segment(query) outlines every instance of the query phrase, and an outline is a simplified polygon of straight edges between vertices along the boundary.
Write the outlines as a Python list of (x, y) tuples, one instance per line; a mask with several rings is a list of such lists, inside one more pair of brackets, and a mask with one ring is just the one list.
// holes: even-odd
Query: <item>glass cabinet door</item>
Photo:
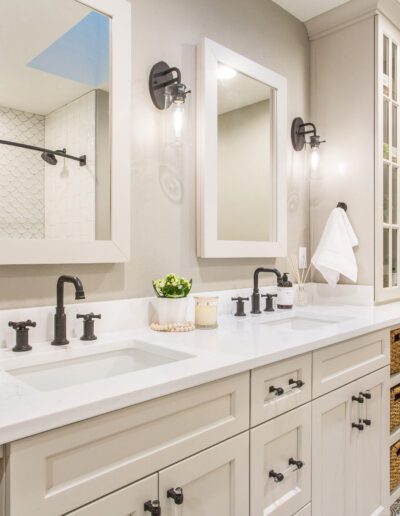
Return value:
[(376, 234), (376, 261), (375, 296), (377, 301), (383, 301), (400, 297), (400, 282), (398, 281), (399, 259), (398, 253), (400, 233), (400, 219), (398, 211), (399, 179), (398, 181), (399, 153), (399, 112), (398, 69), (400, 34), (391, 24), (382, 18), (379, 23), (378, 36), (379, 58), (380, 62), (377, 94), (378, 118), (378, 143), (377, 180), (380, 184), (375, 185), (379, 196), (376, 207), (376, 215), (378, 219)]

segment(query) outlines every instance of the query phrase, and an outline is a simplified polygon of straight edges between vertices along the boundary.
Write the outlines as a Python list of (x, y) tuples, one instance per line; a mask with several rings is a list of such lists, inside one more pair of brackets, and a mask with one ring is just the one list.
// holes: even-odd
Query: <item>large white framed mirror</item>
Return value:
[(130, 255), (130, 145), (129, 139), (131, 82), (131, 29), (130, 4), (125, 0), (3, 0), (0, 4), (0, 203), (0, 264), (101, 263), (127, 262)]
[(198, 93), (197, 192), (197, 238), (198, 256), (205, 258), (240, 257), (271, 257), (286, 256), (287, 239), (286, 174), (285, 166), (286, 158), (287, 82), (285, 78), (269, 69), (205, 37), (198, 49)]

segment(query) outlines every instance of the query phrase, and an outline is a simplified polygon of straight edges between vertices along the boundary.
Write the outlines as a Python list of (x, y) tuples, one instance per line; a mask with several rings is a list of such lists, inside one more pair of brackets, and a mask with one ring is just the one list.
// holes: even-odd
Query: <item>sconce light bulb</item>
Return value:
[(177, 140), (178, 140), (182, 137), (184, 122), (184, 104), (180, 103), (181, 104), (173, 104), (173, 123), (174, 135)]
[(217, 69), (217, 78), (221, 80), (230, 79), (234, 78), (237, 74), (236, 70), (228, 66), (220, 64)]
[(318, 167), (320, 162), (320, 157), (319, 148), (317, 147), (313, 147), (311, 150), (311, 159), (310, 157), (311, 164), (311, 168), (313, 171), (317, 170)]

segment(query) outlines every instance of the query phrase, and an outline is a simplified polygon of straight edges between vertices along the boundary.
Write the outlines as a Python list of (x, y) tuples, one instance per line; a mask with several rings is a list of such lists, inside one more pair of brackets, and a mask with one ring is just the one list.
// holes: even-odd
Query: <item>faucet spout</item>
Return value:
[(270, 272), (276, 275), (278, 283), (282, 276), (281, 272), (275, 268), (266, 268), (260, 267), (255, 270), (254, 274), (253, 283), (253, 293), (251, 297), (251, 302), (252, 306), (251, 313), (256, 314), (261, 314), (260, 305), (259, 281), (259, 273)]
[(57, 301), (56, 312), (54, 318), (54, 338), (51, 345), (65, 345), (69, 343), (66, 337), (66, 317), (64, 305), (64, 284), (69, 283), (73, 284), (75, 288), (75, 299), (78, 300), (85, 299), (85, 294), (81, 280), (78, 277), (63, 275), (58, 278), (57, 285)]

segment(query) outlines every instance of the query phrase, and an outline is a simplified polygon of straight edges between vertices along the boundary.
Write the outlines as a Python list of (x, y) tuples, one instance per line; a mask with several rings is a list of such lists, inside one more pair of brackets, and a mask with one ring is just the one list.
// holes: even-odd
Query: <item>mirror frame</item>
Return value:
[[(286, 78), (251, 60), (205, 37), (198, 48), (197, 69), (198, 82), (197, 91), (197, 256), (204, 258), (232, 258), (277, 257), (287, 256), (287, 188), (286, 181), (287, 137), (286, 133), (287, 123), (287, 82)], [(218, 208), (217, 204), (218, 194), (218, 106), (217, 69), (218, 63), (222, 63), (238, 71), (275, 89), (275, 101), (274, 118), (276, 122), (275, 149), (273, 160), (276, 171), (275, 183), (276, 203), (276, 241), (246, 241), (218, 240)]]
[(112, 18), (110, 51), (111, 61), (111, 101), (110, 106), (111, 164), (111, 231), (110, 240), (87, 241), (83, 240), (0, 239), (0, 264), (59, 264), (90, 263), (122, 263), (130, 260), (131, 221), (130, 182), (130, 124), (131, 112), (130, 108), (131, 90), (131, 8), (128, 0), (78, 0), (83, 4)]

